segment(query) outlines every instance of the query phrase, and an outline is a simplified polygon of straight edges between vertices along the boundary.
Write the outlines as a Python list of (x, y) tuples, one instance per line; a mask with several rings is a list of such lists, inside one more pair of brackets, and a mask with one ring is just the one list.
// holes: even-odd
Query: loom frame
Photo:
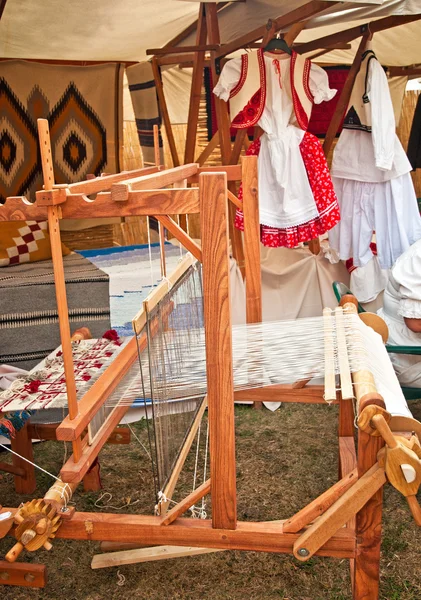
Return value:
[[(237, 520), (236, 497), (234, 403), (229, 276), (228, 180), (239, 173), (239, 167), (218, 168), (213, 172), (188, 165), (176, 171), (172, 169), (146, 177), (148, 189), (144, 189), (145, 179), (137, 177), (118, 183), (118, 191), (100, 192), (95, 200), (88, 200), (81, 190), (76, 194), (57, 188), (38, 193), (36, 206), (29, 207), (22, 198), (8, 200), (0, 213), (6, 219), (28, 219), (49, 217), (51, 242), (56, 249), (53, 256), (57, 270), (57, 288), (62, 290), (63, 279), (58, 219), (63, 217), (84, 218), (86, 214), (121, 216), (128, 214), (166, 216), (177, 212), (187, 214), (199, 212), (201, 220), (205, 328), (206, 326), (209, 423), (210, 428), (212, 520), (191, 520), (177, 517), (170, 525), (164, 526), (162, 517), (123, 514), (75, 512), (65, 519), (56, 533), (58, 538), (160, 545), (165, 544), (212, 549), (230, 549), (284, 553), (291, 553), (303, 534), (302, 527), (308, 525), (324, 509), (342, 502), (347, 494), (347, 526), (333, 532), (313, 551), (316, 555), (350, 559), (354, 600), (375, 600), (378, 596), (383, 479), (371, 477), (383, 439), (360, 428), (358, 432), (358, 447), (354, 442), (354, 413), (352, 400), (343, 400), (338, 393), (339, 411), (339, 449), (340, 481), (289, 520), (270, 522), (241, 522)], [(306, 380), (287, 385), (272, 386), (241, 393), (241, 398), (324, 403), (322, 386), (308, 386)], [(90, 458), (84, 455), (85, 448), (78, 429), (77, 414), (69, 416), (67, 430), (73, 431), (74, 453), (62, 472), (75, 488), (89, 466), (89, 460), (101, 450), (97, 446)], [(349, 492), (363, 478), (368, 481), (367, 502), (353, 513)], [(376, 411), (382, 406), (382, 398), (370, 392), (361, 391), (358, 400), (358, 415), (368, 409)], [(157, 189), (160, 184), (169, 185), (187, 173), (199, 181), (199, 189)], [(62, 292), (58, 297), (60, 318), (67, 321)], [(70, 334), (64, 323), (62, 330), (62, 346), (70, 345)], [(257, 197), (253, 177), (249, 193), (245, 187), (245, 197)], [(14, 574), (15, 564), (8, 564), (3, 568)], [(64, 428), (59, 426), (55, 432), (59, 439)], [(304, 535), (318, 524), (320, 520), (304, 530)], [(109, 423), (107, 435), (113, 431), (115, 423)], [(85, 409), (82, 419), (89, 420), (89, 412)], [(123, 184), (125, 199), (120, 199)], [(15, 514), (18, 508), (6, 509)]]

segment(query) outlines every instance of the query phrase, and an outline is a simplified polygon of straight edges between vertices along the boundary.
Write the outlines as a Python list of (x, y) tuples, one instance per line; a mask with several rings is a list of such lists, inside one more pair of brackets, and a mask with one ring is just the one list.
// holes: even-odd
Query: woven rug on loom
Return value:
[[(60, 345), (60, 338), (52, 261), (47, 260), (8, 267), (0, 270), (0, 364), (7, 364), (26, 369), (30, 369), (51, 352)], [(99, 269), (87, 259), (75, 253), (63, 257), (70, 325), (71, 331), (84, 326), (88, 327), (94, 337), (99, 337), (110, 328), (109, 284), (108, 275)]]
[[(158, 242), (150, 245), (150, 253), (148, 245), (138, 245), (95, 250), (80, 251), (81, 254), (87, 258), (95, 265), (109, 276), (110, 296), (111, 327), (117, 331), (120, 336), (133, 336), (131, 321), (140, 309), (144, 300), (153, 288), (162, 280), (160, 258), (160, 247)], [(167, 271), (168, 275), (174, 270), (180, 259), (186, 252), (178, 247), (169, 243), (165, 243), (165, 254)]]
[(85, 179), (88, 174), (99, 175), (103, 172), (112, 173), (120, 171), (120, 160), (119, 153), (122, 147), (122, 81), (124, 68), (119, 62), (86, 67), (53, 65), (17, 60), (0, 62), (0, 203), (8, 196), (25, 195), (31, 200), (35, 199), (35, 191), (42, 188), (42, 171), (38, 147), (37, 118), (46, 118), (49, 122), (56, 183), (71, 183)]

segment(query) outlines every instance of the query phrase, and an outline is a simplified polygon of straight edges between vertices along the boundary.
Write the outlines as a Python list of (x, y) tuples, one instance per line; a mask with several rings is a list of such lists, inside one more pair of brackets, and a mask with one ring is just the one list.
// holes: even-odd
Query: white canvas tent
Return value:
[[(197, 19), (198, 2), (181, 0), (76, 0), (70, 2), (65, 0), (3, 0), (4, 9), (0, 24), (0, 58), (20, 58), (92, 61), (145, 61), (147, 48), (160, 48)], [(421, 2), (417, 0), (372, 0), (364, 2), (356, 1), (341, 2), (325, 1), (326, 9), (309, 20), (296, 41), (302, 42), (314, 39), (361, 24), (391, 15), (401, 16), (421, 14)], [(241, 2), (232, 2), (220, 12), (218, 18), (222, 43), (227, 43), (265, 23), (270, 18), (274, 19), (307, 3), (307, 0), (246, 0)], [(420, 62), (421, 38), (421, 22), (413, 22), (376, 34), (376, 48), (381, 62), (388, 66), (406, 66)], [(335, 51), (323, 56), (323, 62), (351, 63), (355, 53), (354, 49), (346, 51)], [(180, 44), (194, 44), (194, 33)]]

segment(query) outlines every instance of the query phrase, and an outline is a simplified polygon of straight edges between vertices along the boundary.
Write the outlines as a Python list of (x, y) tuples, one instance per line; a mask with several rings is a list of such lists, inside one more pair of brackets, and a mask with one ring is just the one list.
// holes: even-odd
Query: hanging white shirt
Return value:
[(371, 60), (368, 66), (367, 95), (370, 103), (371, 111), (372, 133), (356, 129), (343, 129), (336, 145), (333, 157), (331, 172), (332, 176), (340, 178), (372, 183), (388, 181), (410, 172), (412, 168), (396, 132), (394, 113), (387, 78), (383, 68), (377, 60)]

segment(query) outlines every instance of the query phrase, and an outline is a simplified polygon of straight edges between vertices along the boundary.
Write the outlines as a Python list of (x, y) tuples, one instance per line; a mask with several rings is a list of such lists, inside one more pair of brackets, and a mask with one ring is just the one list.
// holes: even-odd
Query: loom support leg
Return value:
[[(380, 565), (380, 555), (382, 522), (383, 486), (370, 498), (370, 499), (357, 514), (356, 521), (356, 550), (355, 567), (353, 575), (353, 600), (377, 600), (379, 593)], [(384, 443), (382, 439), (368, 434), (359, 430), (358, 451), (358, 471), (360, 477), (377, 462), (377, 455)]]
[(22, 470), (25, 475), (15, 475), (14, 480), (16, 492), (20, 494), (32, 494), (36, 488), (35, 471), (35, 467), (24, 460), (25, 458), (33, 463), (33, 453), (32, 440), (28, 428), (28, 424), (24, 424), (26, 425), (16, 433), (15, 437), (11, 439), (11, 449), (21, 456), (12, 455), (13, 466)]

